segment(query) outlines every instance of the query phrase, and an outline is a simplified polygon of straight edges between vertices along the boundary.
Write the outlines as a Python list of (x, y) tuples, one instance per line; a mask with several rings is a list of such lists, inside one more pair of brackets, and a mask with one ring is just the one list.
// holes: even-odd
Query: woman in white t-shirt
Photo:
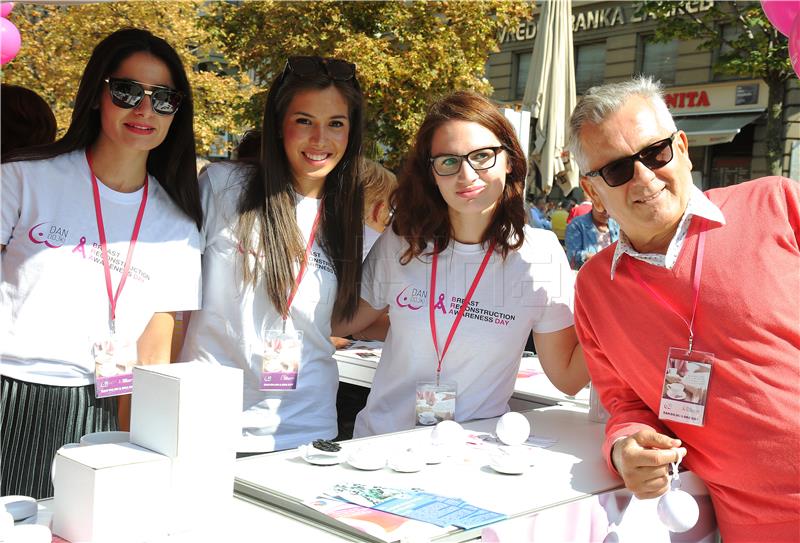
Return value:
[(362, 96), (353, 64), (340, 60), (316, 57), (291, 57), (269, 89), (264, 115), (259, 159), (246, 163), (215, 163), (200, 176), (206, 244), (203, 259), (204, 281), (202, 310), (192, 315), (180, 359), (205, 361), (244, 370), (244, 399), (240, 453), (254, 453), (294, 447), (318, 438), (329, 439), (337, 435), (336, 397), (338, 386), (338, 372), (330, 339), (332, 314), (339, 318), (352, 316), (357, 308), (361, 258), (362, 193), (358, 182), (357, 167), (362, 137)]
[[(401, 430), (451, 417), (459, 421), (499, 416), (506, 412), (527, 337), (533, 331), (538, 354), (546, 374), (558, 388), (571, 395), (587, 384), (589, 378), (573, 326), (573, 276), (563, 251), (552, 232), (526, 227), (523, 194), (527, 163), (511, 126), (492, 102), (473, 92), (456, 92), (433, 105), (421, 127), (392, 200), (395, 213), (391, 229), (378, 239), (364, 265), (360, 307), (354, 320), (334, 330), (339, 335), (365, 328), (388, 307), (391, 324), (366, 406), (357, 417), (353, 436), (358, 437)], [(447, 385), (455, 384), (455, 400)]]
[(112, 33), (96, 46), (81, 78), (71, 124), (64, 137), (52, 144), (16, 151), (3, 159), (0, 246), (2, 253), (2, 280), (0, 284), (0, 358), (2, 366), (2, 494), (21, 494), (41, 498), (53, 495), (49, 469), (57, 448), (79, 440), (85, 433), (118, 429), (117, 397), (108, 394), (130, 391), (130, 379), (117, 374), (129, 374), (133, 363), (169, 362), (174, 311), (197, 309), (200, 301), (200, 233), (202, 210), (196, 178), (191, 90), (180, 58), (168, 43), (144, 30), (128, 29)]

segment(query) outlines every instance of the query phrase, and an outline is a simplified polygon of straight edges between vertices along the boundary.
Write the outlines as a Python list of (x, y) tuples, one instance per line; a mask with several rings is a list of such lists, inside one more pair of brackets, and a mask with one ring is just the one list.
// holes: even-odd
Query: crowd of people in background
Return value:
[[(789, 539), (798, 534), (800, 361), (800, 191), (797, 183), (779, 176), (703, 193), (692, 184), (687, 135), (677, 129), (657, 83), (647, 78), (589, 88), (572, 114), (570, 147), (581, 170), (581, 184), (568, 199), (533, 195), (525, 206), (527, 161), (512, 127), (489, 99), (472, 91), (457, 91), (432, 103), (398, 175), (363, 156), (364, 100), (355, 63), (340, 59), (292, 55), (270, 83), (261, 126), (244, 134), (231, 160), (201, 164), (195, 155), (193, 96), (182, 61), (170, 44), (142, 29), (114, 31), (95, 47), (82, 76), (70, 125), (57, 141), (54, 116), (42, 99), (24, 89), (3, 85), (0, 321), (2, 369), (2, 494), (51, 496), (50, 465), (58, 448), (90, 432), (118, 429), (125, 422), (124, 401), (98, 394), (99, 358), (110, 351), (127, 352), (139, 364), (199, 361), (241, 369), (245, 377), (239, 454), (265, 453), (337, 436), (337, 365), (332, 361), (337, 338), (358, 334), (386, 341), (367, 404), (356, 418), (356, 437), (407, 429), (442, 418), (465, 421), (505, 414), (522, 354), (531, 333), (545, 374), (563, 393), (574, 394), (592, 380), (610, 417), (601, 454), (638, 497), (657, 497), (669, 488), (669, 464), (682, 460), (708, 484), (724, 540)], [(186, 338), (174, 344), (175, 313), (185, 314)], [(671, 400), (693, 404), (679, 413), (670, 410)], [(433, 415), (414, 409), (431, 401)]]

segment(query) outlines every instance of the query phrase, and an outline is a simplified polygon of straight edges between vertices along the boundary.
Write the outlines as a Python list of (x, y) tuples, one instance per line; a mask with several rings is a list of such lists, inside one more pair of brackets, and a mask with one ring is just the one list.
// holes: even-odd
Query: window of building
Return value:
[(650, 75), (659, 80), (666, 86), (674, 85), (675, 81), (676, 64), (678, 44), (677, 40), (673, 40), (668, 42), (654, 42), (652, 36), (644, 36), (641, 41), (640, 56), (640, 73)]
[[(735, 41), (740, 37), (742, 30), (740, 26), (727, 25), (723, 25), (720, 30), (723, 40), (728, 41)], [(725, 42), (714, 52), (713, 63), (715, 64), (720, 61), (720, 58), (725, 55), (731, 54), (734, 50)], [(712, 70), (712, 79), (715, 81), (726, 81), (740, 78), (740, 76), (734, 75), (730, 75), (716, 72)]]
[(525, 89), (527, 84), (532, 53), (529, 51), (524, 53), (519, 53), (515, 55), (516, 76), (515, 83), (515, 99), (520, 100), (524, 97)]
[(590, 44), (576, 46), (575, 59), (576, 92), (581, 95), (589, 88), (596, 85), (602, 84), (604, 81), (606, 46), (605, 42)]

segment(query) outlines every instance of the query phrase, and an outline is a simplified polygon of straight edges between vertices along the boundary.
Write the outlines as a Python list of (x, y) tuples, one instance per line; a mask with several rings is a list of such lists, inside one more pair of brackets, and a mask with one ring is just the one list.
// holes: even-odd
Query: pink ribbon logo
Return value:
[(85, 251), (86, 238), (83, 236), (81, 236), (79, 244), (72, 250), (72, 254), (73, 253), (80, 251), (84, 259), (86, 258)]

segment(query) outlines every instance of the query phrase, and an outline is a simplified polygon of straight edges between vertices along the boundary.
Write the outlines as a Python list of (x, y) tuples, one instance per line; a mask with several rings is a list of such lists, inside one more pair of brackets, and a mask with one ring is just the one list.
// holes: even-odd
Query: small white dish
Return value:
[(322, 466), (327, 466), (339, 464), (345, 460), (340, 450), (339, 452), (328, 452), (317, 449), (310, 444), (298, 446), (299, 456), (304, 460), (310, 464)]
[(385, 456), (379, 452), (369, 449), (358, 449), (348, 457), (347, 462), (349, 465), (357, 469), (367, 471), (373, 471), (381, 469), (385, 467), (387, 462)]
[(527, 449), (521, 446), (509, 447), (504, 447), (500, 446), (498, 450), (491, 454), (489, 466), (494, 470), (500, 473), (514, 475), (522, 474), (529, 470), (532, 463), (533, 458)]
[(37, 503), (35, 499), (31, 497), (18, 495), (12, 495), (0, 497), (0, 505), (3, 505), (8, 513), (12, 515), (14, 521), (17, 522), (31, 517), (37, 514)]
[(489, 465), (493, 470), (499, 473), (509, 475), (520, 475), (526, 472), (530, 468), (523, 464), (518, 464), (518, 463), (506, 465), (499, 463), (491, 462)]
[(677, 400), (682, 400), (686, 398), (686, 392), (684, 391), (680, 391), (679, 393), (675, 393), (669, 390), (667, 390), (667, 395), (671, 398)]
[(390, 458), (388, 464), (392, 470), (403, 473), (412, 473), (420, 471), (426, 465), (425, 458), (421, 455), (413, 451), (404, 451)]

